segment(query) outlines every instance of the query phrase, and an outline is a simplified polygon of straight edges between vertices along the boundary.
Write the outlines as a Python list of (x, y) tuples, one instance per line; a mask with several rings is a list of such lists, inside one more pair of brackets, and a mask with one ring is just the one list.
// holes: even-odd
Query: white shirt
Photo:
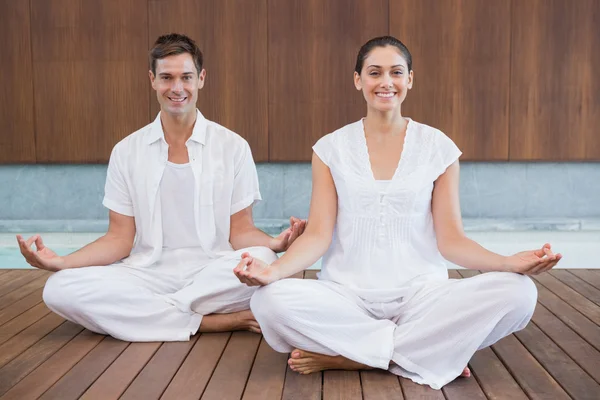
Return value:
[(348, 287), (365, 299), (384, 302), (410, 293), (420, 282), (447, 279), (446, 265), (437, 247), (431, 210), (433, 183), (462, 153), (449, 138), (437, 129), (409, 120), (401, 158), (392, 180), (383, 188), (386, 183), (376, 181), (372, 174), (362, 120), (346, 126), (320, 139), (313, 148), (318, 157), (330, 168), (338, 195), (338, 213), (331, 246), (324, 256), (320, 279), (330, 280)]
[[(220, 252), (232, 250), (229, 240), (230, 226), (230, 216), (261, 199), (256, 169), (248, 143), (238, 135), (216, 123), (206, 120), (198, 110), (192, 135), (186, 143), (191, 167), (194, 177), (193, 193), (194, 205), (193, 216), (201, 247), (207, 256), (214, 257)], [(131, 265), (148, 266), (160, 261), (163, 244), (162, 213), (159, 186), (168, 161), (168, 145), (165, 140), (159, 113), (155, 121), (125, 138), (114, 147), (109, 162), (103, 205), (120, 214), (134, 217), (136, 228), (136, 240), (130, 256), (124, 262)]]
[(190, 248), (201, 248), (200, 240), (197, 231), (195, 222), (193, 217), (194, 213), (194, 177), (190, 163), (182, 164), (176, 164), (168, 161), (160, 185), (161, 210), (162, 216), (163, 244), (163, 250), (171, 249)]

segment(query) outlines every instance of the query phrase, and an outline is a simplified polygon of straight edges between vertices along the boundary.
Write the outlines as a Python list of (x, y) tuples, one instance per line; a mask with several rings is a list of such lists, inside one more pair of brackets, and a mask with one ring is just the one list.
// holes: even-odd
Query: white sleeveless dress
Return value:
[(338, 212), (332, 242), (323, 259), (319, 280), (284, 279), (261, 288), (252, 297), (251, 308), (268, 343), (277, 351), (288, 352), (296, 348), (328, 355), (339, 355), (372, 367), (384, 369), (437, 389), (459, 376), (476, 350), (490, 345), (514, 331), (524, 328), (532, 316), (537, 297), (536, 287), (529, 278), (512, 273), (494, 272), (460, 280), (448, 279), (447, 267), (437, 247), (431, 208), (434, 181), (462, 154), (449, 138), (437, 129), (409, 120), (402, 154), (393, 178), (387, 183), (374, 180), (370, 164), (362, 120), (346, 126), (320, 139), (313, 148), (315, 153), (331, 170), (338, 196)]

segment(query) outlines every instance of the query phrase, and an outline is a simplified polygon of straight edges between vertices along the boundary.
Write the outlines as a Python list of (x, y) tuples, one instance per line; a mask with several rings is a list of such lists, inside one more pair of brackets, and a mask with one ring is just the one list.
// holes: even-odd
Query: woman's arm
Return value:
[(435, 181), (432, 198), (432, 213), (438, 248), (443, 257), (453, 263), (469, 269), (477, 269), (487, 271), (505, 271), (529, 274), (542, 272), (551, 268), (561, 259), (560, 254), (555, 255), (551, 252), (549, 244), (544, 245), (541, 249), (526, 251), (508, 257), (497, 254), (486, 249), (474, 241), (466, 237), (464, 233), (461, 215), (459, 197), (459, 161), (452, 163), (446, 171)]
[(330, 245), (337, 216), (337, 195), (335, 185), (330, 170), (317, 155), (313, 153), (312, 162), (312, 191), (308, 221), (304, 233), (296, 239), (284, 255), (270, 266), (246, 253), (238, 266), (233, 270), (241, 281), (250, 285), (264, 285), (290, 276), (307, 268), (315, 263), (326, 251)]

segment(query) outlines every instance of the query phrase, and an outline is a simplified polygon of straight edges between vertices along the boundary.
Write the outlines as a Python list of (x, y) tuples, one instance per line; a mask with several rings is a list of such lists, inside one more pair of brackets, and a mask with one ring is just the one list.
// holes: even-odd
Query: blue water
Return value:
[[(18, 247), (0, 247), (0, 269), (13, 269), (28, 268), (32, 268), (25, 260), (21, 254)], [(73, 247), (56, 247), (51, 248), (59, 255), (66, 255), (78, 249), (79, 248)]]

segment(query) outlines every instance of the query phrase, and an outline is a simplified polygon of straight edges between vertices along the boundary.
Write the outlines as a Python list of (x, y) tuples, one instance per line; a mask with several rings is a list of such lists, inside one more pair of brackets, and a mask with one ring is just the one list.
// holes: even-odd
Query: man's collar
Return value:
[[(205, 145), (206, 137), (207, 121), (200, 111), (196, 109), (197, 115), (194, 125), (191, 137), (189, 139), (201, 144)], [(159, 113), (155, 119), (151, 124), (150, 131), (147, 133), (146, 144), (151, 144), (164, 137), (164, 133), (160, 117), (161, 113)]]

